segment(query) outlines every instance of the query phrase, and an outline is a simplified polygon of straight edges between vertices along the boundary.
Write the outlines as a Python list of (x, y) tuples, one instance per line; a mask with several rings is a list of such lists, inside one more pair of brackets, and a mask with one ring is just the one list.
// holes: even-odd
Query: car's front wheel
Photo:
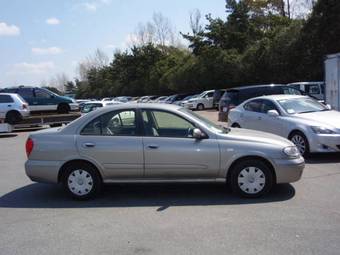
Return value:
[(201, 110), (200, 111), (205, 109), (204, 104), (201, 103), (197, 105), (197, 110)]
[(94, 167), (89, 164), (83, 163), (76, 163), (67, 167), (62, 177), (62, 181), (65, 189), (71, 196), (77, 199), (82, 200), (88, 199), (98, 194), (101, 189), (102, 181), (98, 172)]
[(251, 197), (249, 198), (259, 197), (269, 192), (272, 187), (273, 183), (273, 175), (272, 171), (263, 161), (255, 159), (248, 159), (250, 160), (245, 160), (238, 163), (231, 169), (230, 182), (233, 192), (245, 197)]
[(289, 140), (292, 142), (293, 142), (300, 152), (300, 153), (302, 156), (307, 158), (309, 156), (310, 152), (309, 145), (308, 141), (306, 137), (303, 133), (299, 131), (295, 131), (289, 136)]

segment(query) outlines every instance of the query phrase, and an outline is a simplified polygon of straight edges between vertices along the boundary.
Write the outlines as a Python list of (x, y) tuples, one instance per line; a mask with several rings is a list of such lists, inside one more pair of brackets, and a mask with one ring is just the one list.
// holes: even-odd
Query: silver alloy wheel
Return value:
[(295, 134), (291, 139), (291, 140), (296, 146), (300, 152), (302, 156), (305, 153), (306, 149), (306, 144), (305, 140), (301, 135), (297, 134)]
[(255, 194), (260, 192), (265, 186), (266, 180), (264, 172), (260, 169), (256, 167), (249, 167), (245, 168), (241, 171), (240, 172), (238, 176), (238, 185), (240, 189), (244, 192), (248, 194)]
[(204, 109), (204, 105), (203, 104), (199, 104), (198, 106), (198, 110), (203, 110)]
[(79, 169), (71, 172), (68, 178), (67, 183), (69, 190), (74, 194), (78, 196), (83, 196), (88, 194), (93, 188), (93, 180), (91, 176), (88, 172), (84, 170)]

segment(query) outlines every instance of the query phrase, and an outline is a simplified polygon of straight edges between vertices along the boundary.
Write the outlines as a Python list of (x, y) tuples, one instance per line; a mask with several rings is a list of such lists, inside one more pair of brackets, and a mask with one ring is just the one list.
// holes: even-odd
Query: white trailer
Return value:
[(325, 100), (327, 104), (331, 105), (332, 109), (338, 110), (339, 112), (340, 108), (340, 53), (336, 53), (338, 54), (327, 55), (325, 61), (325, 81), (326, 87), (325, 85), (326, 95)]

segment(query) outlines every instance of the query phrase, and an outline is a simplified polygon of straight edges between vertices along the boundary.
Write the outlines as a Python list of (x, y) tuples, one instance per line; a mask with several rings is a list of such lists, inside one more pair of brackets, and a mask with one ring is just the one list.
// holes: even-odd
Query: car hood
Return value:
[(226, 134), (218, 134), (218, 138), (220, 139), (224, 139), (240, 141), (259, 143), (266, 144), (276, 145), (282, 147), (293, 146), (294, 144), (288, 140), (282, 137), (272, 134), (254, 130), (235, 128), (230, 128), (230, 132)]
[(309, 121), (313, 123), (317, 123), (317, 125), (321, 125), (322, 126), (326, 125), (340, 129), (340, 112), (339, 112), (331, 110), (329, 111), (317, 112), (307, 113), (297, 114), (293, 116), (295, 117), (304, 120), (305, 120)]

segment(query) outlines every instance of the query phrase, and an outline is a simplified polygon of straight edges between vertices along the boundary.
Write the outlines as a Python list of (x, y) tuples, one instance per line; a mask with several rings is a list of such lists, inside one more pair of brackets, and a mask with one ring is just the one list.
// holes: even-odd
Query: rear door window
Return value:
[(33, 89), (31, 88), (20, 88), (17, 93), (24, 98), (32, 98), (34, 97), (33, 93)]
[(90, 135), (99, 136), (97, 135), (106, 136), (136, 136), (138, 132), (137, 125), (136, 116), (136, 112), (133, 110), (124, 110), (122, 111), (115, 111), (107, 113), (93, 120), (85, 126), (81, 132), (81, 135)]
[(262, 111), (262, 101), (264, 100), (260, 100), (261, 99), (257, 100), (254, 100), (249, 102), (244, 105), (244, 108), (246, 111), (255, 112), (261, 113)]
[(314, 84), (312, 85), (305, 85), (305, 89), (308, 94), (320, 94), (320, 88), (318, 84)]
[(0, 95), (0, 103), (12, 103), (14, 102), (13, 98), (9, 95)]

